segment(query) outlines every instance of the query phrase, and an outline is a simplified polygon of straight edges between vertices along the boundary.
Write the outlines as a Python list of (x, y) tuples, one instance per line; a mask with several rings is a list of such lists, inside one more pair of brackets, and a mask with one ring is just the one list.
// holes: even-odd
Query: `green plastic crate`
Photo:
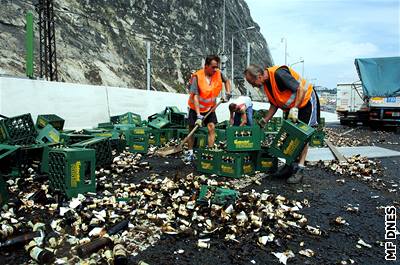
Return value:
[(162, 129), (156, 130), (158, 129), (154, 129), (149, 132), (149, 144), (157, 146), (160, 146), (166, 144), (169, 140), (173, 138), (174, 132), (174, 130), (168, 129)]
[(318, 121), (318, 127), (319, 129), (323, 129), (324, 128), (326, 124), (325, 123), (325, 118), (321, 117), (320, 118)]
[(149, 122), (148, 126), (156, 129), (160, 129), (165, 127), (169, 125), (170, 123), (170, 121), (162, 117), (158, 117)]
[(231, 126), (226, 129), (227, 145), (227, 151), (233, 152), (242, 151), (256, 151), (261, 149), (262, 131), (258, 125), (252, 126)]
[(315, 130), (314, 134), (311, 136), (310, 145), (312, 147), (323, 147), (325, 146), (324, 142), (325, 136), (325, 132), (321, 130)]
[(215, 129), (216, 137), (216, 141), (217, 141), (221, 142), (226, 141), (226, 130), (224, 129)]
[(95, 137), (107, 137), (111, 139), (119, 139), (120, 137), (120, 132), (116, 130), (98, 129), (85, 129), (84, 128), (83, 133), (87, 135), (91, 135)]
[(127, 144), (126, 139), (123, 139), (119, 138), (117, 139), (110, 139), (110, 142), (112, 150), (114, 150), (118, 153), (119, 153), (123, 152)]
[(47, 124), (43, 129), (41, 129), (37, 138), (37, 142), (40, 143), (59, 143), (60, 141), (60, 134), (51, 124)]
[(99, 123), (97, 127), (101, 129), (112, 129), (114, 128), (114, 124), (110, 122), (105, 122), (103, 123)]
[(58, 116), (54, 114), (45, 114), (41, 115), (38, 115), (36, 123), (36, 126), (40, 129), (45, 127), (49, 124), (57, 130), (60, 131), (62, 131), (64, 127), (65, 120)]
[(71, 145), (85, 140), (94, 138), (94, 136), (92, 135), (81, 134), (67, 133), (61, 133), (60, 136), (60, 143), (64, 144), (65, 145)]
[(127, 112), (127, 113), (120, 115), (119, 118), (118, 123), (121, 124), (133, 124), (137, 126), (141, 126), (141, 116), (138, 114), (133, 113), (131, 112)]
[(249, 175), (255, 172), (254, 158), (252, 154), (248, 152), (233, 153), (231, 152), (225, 152), (221, 154), (221, 161), (220, 165), (219, 174), (223, 176), (235, 178), (241, 178), (244, 174)]
[(268, 153), (267, 149), (263, 149), (257, 153), (256, 170), (259, 171), (267, 173), (273, 173), (277, 171), (278, 165), (278, 160), (276, 157), (272, 156)]
[(222, 188), (214, 186), (202, 185), (200, 189), (199, 195), (197, 201), (198, 203), (203, 204), (207, 204), (208, 206), (209, 200), (212, 204), (225, 205), (234, 205), (239, 196), (238, 192), (234, 190), (230, 189)]
[(132, 124), (116, 124), (115, 126), (114, 124), (114, 129), (118, 131), (124, 131), (133, 129), (137, 127), (136, 125)]
[(0, 143), (3, 142), (7, 144), (14, 145), (27, 145), (36, 143), (37, 132), (32, 119), (31, 114), (24, 114), (17, 116), (0, 120)]
[(51, 149), (49, 152), (49, 186), (52, 191), (60, 191), (68, 197), (68, 198), (75, 197), (79, 194), (96, 191), (95, 164), (95, 150), (91, 149), (75, 148), (62, 148), (58, 149)]
[(127, 145), (129, 149), (129, 152), (136, 153), (146, 153), (148, 152), (149, 142), (149, 138), (148, 133), (144, 134), (135, 134), (137, 135), (132, 134), (128, 134), (126, 140), (127, 138)]
[(0, 206), (7, 203), (9, 199), (9, 196), (7, 184), (4, 179), (2, 175), (0, 175)]
[(71, 147), (90, 149), (94, 149), (96, 154), (96, 166), (98, 167), (110, 165), (112, 162), (112, 150), (109, 138), (105, 137), (96, 137), (94, 138), (85, 140), (71, 145)]
[(215, 128), (220, 129), (224, 129), (224, 130), (228, 127), (230, 126), (229, 121), (225, 120), (227, 121), (224, 121), (220, 122), (215, 125)]
[(304, 147), (310, 140), (315, 130), (311, 127), (304, 123), (300, 121), (298, 123), (294, 123), (288, 120), (284, 120), (281, 129), (275, 138), (269, 150), (271, 154), (277, 157), (285, 158), (287, 164), (290, 164), (296, 160), (296, 159), (302, 151)]
[(221, 162), (221, 154), (224, 152), (220, 151), (208, 150), (200, 149), (197, 155), (195, 156), (197, 157), (196, 162), (196, 168), (198, 172), (209, 174), (219, 174), (219, 166)]

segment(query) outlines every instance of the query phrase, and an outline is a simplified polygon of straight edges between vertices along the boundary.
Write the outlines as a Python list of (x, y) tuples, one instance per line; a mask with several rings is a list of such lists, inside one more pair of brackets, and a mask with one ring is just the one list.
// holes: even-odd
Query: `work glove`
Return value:
[(294, 108), (291, 108), (288, 115), (288, 119), (292, 120), (293, 122), (297, 122), (298, 120), (298, 108), (296, 107), (292, 107)]
[(267, 122), (267, 120), (266, 122), (264, 118), (261, 118), (258, 122), (259, 126), (262, 128), (264, 128), (266, 126)]
[(195, 123), (195, 125), (199, 125), (197, 126), (202, 127), (202, 123), (203, 123), (204, 116), (200, 115), (197, 115), (197, 119)]

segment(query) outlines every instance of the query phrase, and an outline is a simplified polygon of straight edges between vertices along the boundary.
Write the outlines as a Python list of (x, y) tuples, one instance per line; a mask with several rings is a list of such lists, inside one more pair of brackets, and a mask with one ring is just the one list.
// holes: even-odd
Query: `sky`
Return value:
[[(400, 56), (400, 0), (246, 0), (253, 19), (258, 25), (267, 42), (275, 64), (285, 64), (285, 40), (287, 45), (287, 62), (288, 66), (304, 59), (304, 76), (313, 83), (330, 88), (335, 88), (337, 83), (352, 82), (359, 80), (354, 65), (354, 58), (361, 58)], [(303, 71), (303, 63), (298, 63), (292, 66), (300, 75)]]

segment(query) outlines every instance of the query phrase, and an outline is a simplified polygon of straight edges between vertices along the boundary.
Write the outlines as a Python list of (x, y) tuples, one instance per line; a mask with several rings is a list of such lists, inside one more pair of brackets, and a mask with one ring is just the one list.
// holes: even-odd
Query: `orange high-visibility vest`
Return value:
[[(196, 76), (197, 78), (199, 93), (198, 97), (199, 101), (199, 108), (201, 113), (207, 112), (216, 105), (216, 98), (220, 93), (222, 89), (222, 82), (221, 73), (218, 69), (211, 77), (211, 83), (209, 84), (206, 78), (206, 74), (203, 68), (192, 75), (192, 77)], [(188, 104), (191, 109), (195, 110), (194, 98), (194, 94), (190, 94), (189, 101), (188, 99)]]
[(299, 86), (298, 91), (301, 89), (306, 90), (306, 93), (303, 100), (297, 108), (301, 108), (305, 106), (308, 102), (310, 100), (313, 89), (312, 84), (308, 83), (305, 79), (301, 78), (299, 74), (292, 69), (286, 66), (275, 66), (266, 68), (269, 74), (270, 84), (271, 82), (272, 91), (270, 92), (266, 84), (264, 82), (264, 90), (270, 102), (274, 105), (280, 108), (284, 111), (288, 110), (294, 106), (298, 93), (294, 93), (289, 89), (282, 91), (280, 91), (277, 85), (275, 78), (275, 73), (279, 68), (284, 67), (288, 69), (293, 77), (299, 82)]

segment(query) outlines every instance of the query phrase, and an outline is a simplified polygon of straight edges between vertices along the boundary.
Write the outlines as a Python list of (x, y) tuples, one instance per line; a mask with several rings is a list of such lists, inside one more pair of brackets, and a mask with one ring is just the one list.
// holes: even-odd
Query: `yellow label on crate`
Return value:
[(321, 143), (321, 141), (319, 140), (313, 140), (313, 144), (318, 145), (322, 144)]
[(60, 140), (60, 138), (58, 134), (53, 131), (51, 131), (49, 132), (49, 136), (54, 142), (58, 143)]
[(81, 161), (74, 162), (76, 163), (71, 164), (71, 187), (77, 187), (78, 182), (80, 182), (80, 175)]
[(243, 168), (243, 172), (246, 173), (251, 173), (253, 169), (252, 165), (244, 165)]
[(232, 173), (233, 175), (234, 171), (234, 168), (231, 166), (229, 166), (221, 165), (221, 171), (225, 173)]
[(39, 118), (38, 122), (39, 124), (40, 125), (44, 127), (46, 126), (46, 122), (43, 118)]
[(111, 137), (112, 135), (112, 133), (99, 133), (97, 134), (96, 135), (96, 136), (105, 137)]
[(205, 140), (203, 137), (201, 140), (200, 138), (199, 147), (204, 147), (205, 145)]
[(213, 167), (212, 163), (206, 162), (201, 162), (201, 167), (202, 169), (211, 170), (213, 169)]
[(166, 143), (166, 138), (164, 137), (160, 137), (160, 143)]
[(304, 131), (307, 131), (309, 129), (308, 125), (304, 124), (302, 124), (302, 125), (298, 127), (300, 129)]
[(294, 154), (292, 153), (296, 150), (300, 143), (300, 141), (297, 137), (296, 139), (290, 141), (290, 142), (283, 152), (285, 155), (289, 155), (290, 156)]
[(133, 149), (139, 151), (144, 151), (144, 146), (140, 145), (133, 145)]
[(149, 139), (149, 144), (155, 144), (155, 139)]
[(253, 148), (254, 144), (254, 143), (249, 140), (234, 140), (234, 144), (236, 148)]
[(133, 132), (135, 134), (145, 134), (145, 130), (143, 129), (134, 129)]
[(269, 168), (273, 166), (273, 162), (269, 161), (261, 161), (261, 166), (264, 167)]

